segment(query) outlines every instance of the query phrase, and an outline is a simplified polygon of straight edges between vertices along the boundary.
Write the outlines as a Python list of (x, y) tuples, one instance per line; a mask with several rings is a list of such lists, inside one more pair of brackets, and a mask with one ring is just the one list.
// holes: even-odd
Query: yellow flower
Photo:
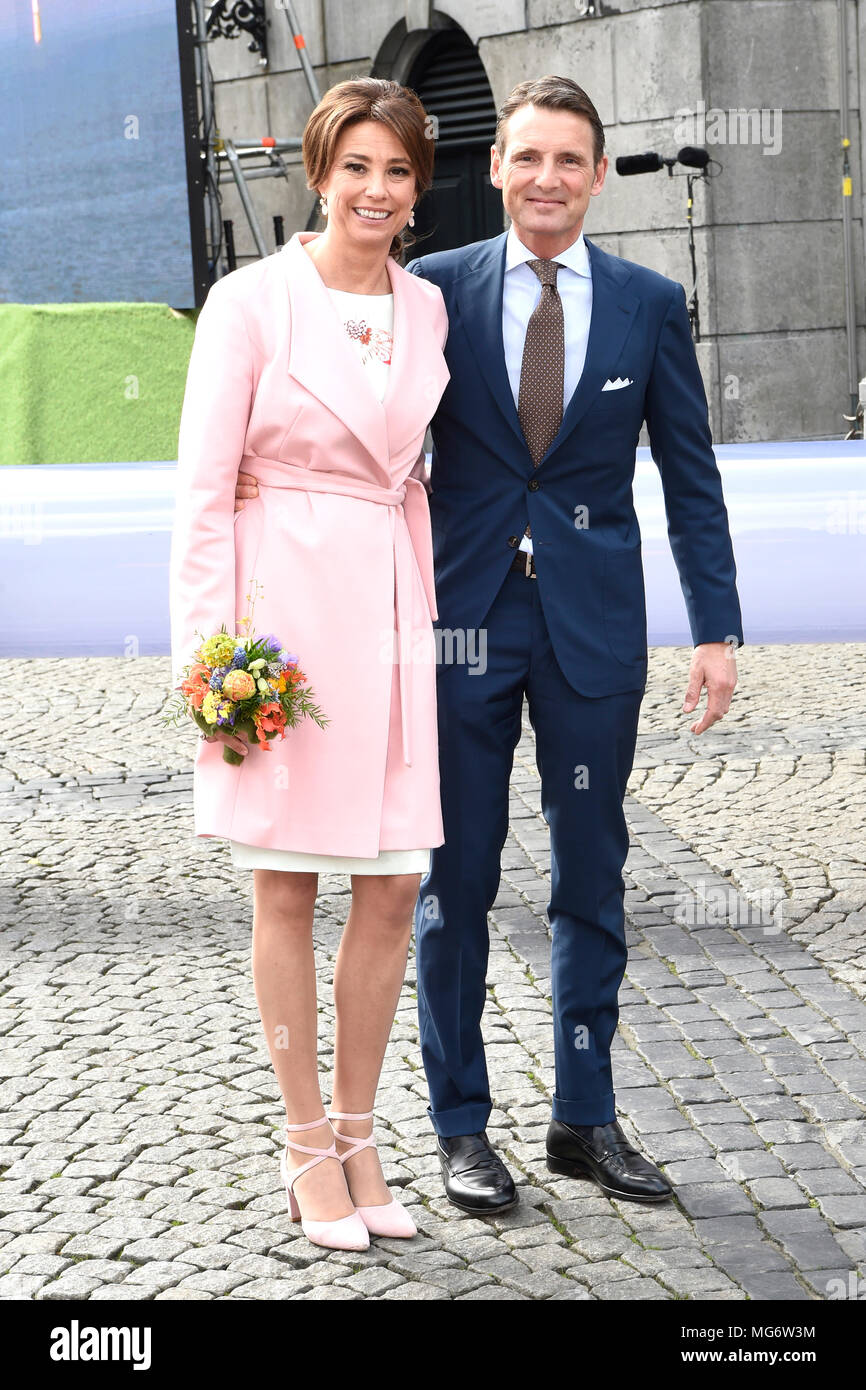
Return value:
[(217, 697), (212, 690), (205, 697), (201, 709), (202, 716), (210, 724), (215, 724), (218, 718)]
[(227, 634), (218, 634), (205, 640), (199, 649), (201, 660), (213, 668), (230, 663), (236, 646), (236, 640)]

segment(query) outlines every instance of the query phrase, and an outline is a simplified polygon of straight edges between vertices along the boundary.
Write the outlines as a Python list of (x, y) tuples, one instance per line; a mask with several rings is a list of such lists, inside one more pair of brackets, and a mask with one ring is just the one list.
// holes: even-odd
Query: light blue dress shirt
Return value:
[[(563, 392), (564, 412), (581, 376), (585, 362), (592, 306), (592, 278), (588, 252), (582, 232), (570, 246), (553, 258), (562, 266), (557, 275), (557, 287), (563, 307), (565, 350)], [(502, 317), (503, 342), (506, 366), (514, 401), (517, 407), (524, 345), (528, 322), (541, 296), (542, 284), (528, 263), (537, 256), (519, 240), (513, 224), (507, 234)], [(519, 549), (532, 551), (532, 540), (524, 536)]]

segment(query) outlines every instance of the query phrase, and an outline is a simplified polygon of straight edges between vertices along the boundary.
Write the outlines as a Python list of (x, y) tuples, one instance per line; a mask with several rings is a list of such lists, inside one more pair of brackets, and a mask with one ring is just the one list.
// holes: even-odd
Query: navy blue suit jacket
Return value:
[[(686, 604), (694, 644), (743, 638), (735, 568), (720, 477), (712, 449), (706, 398), (692, 340), (683, 286), (652, 270), (609, 254), (586, 238), (593, 284), (592, 310), (585, 366), (553, 443), (535, 470), (518, 419), (506, 367), (501, 326), (506, 234), (414, 260), (406, 268), (440, 286), (450, 321), (445, 353), (451, 377), (431, 424), (433, 447), (430, 500), (439, 627), (479, 629), (514, 557), (514, 542), (530, 523), (540, 597), (554, 651), (567, 680), (578, 693), (595, 698), (644, 686), (647, 662), (646, 614), (640, 535), (632, 497), (635, 451), (644, 418), (663, 487), (670, 541)], [(631, 378), (633, 385), (617, 390), (601, 390), (606, 379)]]

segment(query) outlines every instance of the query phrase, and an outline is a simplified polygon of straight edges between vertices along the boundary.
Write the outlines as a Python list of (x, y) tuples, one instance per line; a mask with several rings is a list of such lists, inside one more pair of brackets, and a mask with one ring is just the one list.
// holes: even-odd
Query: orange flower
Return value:
[(191, 702), (195, 710), (200, 710), (205, 697), (209, 690), (209, 683), (211, 675), (211, 671), (209, 667), (201, 663), (196, 663), (191, 668), (189, 676), (182, 683), (181, 688), (182, 692)]
[(255, 715), (254, 719), (257, 740), (260, 746), (264, 747), (268, 741), (266, 736), (267, 732), (284, 734), (286, 720), (284, 711), (278, 702), (269, 702), (260, 706)]

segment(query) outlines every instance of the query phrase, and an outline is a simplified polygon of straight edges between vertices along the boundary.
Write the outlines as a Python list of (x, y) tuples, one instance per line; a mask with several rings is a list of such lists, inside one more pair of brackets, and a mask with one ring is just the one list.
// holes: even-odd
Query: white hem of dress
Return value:
[(231, 858), (234, 866), (242, 868), (270, 868), (291, 872), (308, 872), (366, 874), (385, 874), (426, 873), (429, 869), (430, 849), (400, 850), (383, 850), (374, 858), (340, 856), (265, 848), (230, 840)]

